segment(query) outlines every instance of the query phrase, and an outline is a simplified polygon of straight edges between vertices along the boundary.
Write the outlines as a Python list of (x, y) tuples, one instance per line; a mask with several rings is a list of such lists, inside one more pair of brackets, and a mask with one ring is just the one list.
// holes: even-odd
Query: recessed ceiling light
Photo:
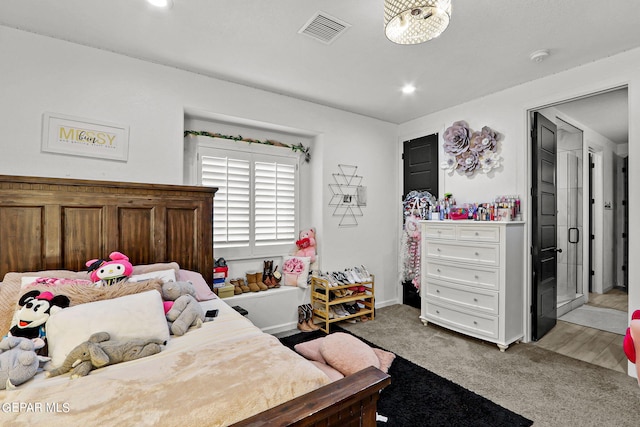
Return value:
[(402, 91), (404, 94), (410, 94), (415, 92), (416, 91), (416, 87), (414, 85), (410, 84), (405, 84), (407, 85), (403, 86)]
[(147, 0), (148, 3), (156, 7), (161, 8), (170, 8), (172, 5), (172, 0)]
[(530, 59), (531, 61), (539, 63), (545, 60), (550, 54), (549, 50), (545, 49), (541, 49), (533, 52), (530, 55)]

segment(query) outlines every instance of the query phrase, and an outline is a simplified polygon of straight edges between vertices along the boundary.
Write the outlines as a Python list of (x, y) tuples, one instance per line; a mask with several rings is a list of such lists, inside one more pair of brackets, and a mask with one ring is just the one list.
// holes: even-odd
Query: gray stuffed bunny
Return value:
[(160, 352), (163, 342), (156, 340), (144, 340), (140, 339), (124, 341), (110, 340), (110, 335), (106, 332), (98, 332), (91, 335), (88, 341), (83, 342), (72, 350), (60, 367), (46, 372), (44, 376), (51, 377), (63, 374), (71, 371), (71, 379), (87, 375), (93, 369), (122, 362), (133, 360), (152, 355)]
[(24, 383), (33, 377), (36, 373), (38, 369), (40, 361), (36, 352), (36, 347), (33, 341), (27, 338), (21, 337), (6, 336), (0, 343), (0, 389), (12, 389)]

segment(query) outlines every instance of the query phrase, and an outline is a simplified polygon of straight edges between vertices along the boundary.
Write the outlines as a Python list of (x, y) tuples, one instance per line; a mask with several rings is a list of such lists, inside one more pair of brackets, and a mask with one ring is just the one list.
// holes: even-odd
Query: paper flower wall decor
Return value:
[(445, 158), (441, 163), (441, 168), (451, 173), (456, 170), (467, 175), (473, 175), (477, 170), (487, 174), (492, 170), (500, 166), (501, 159), (497, 152), (498, 146), (499, 134), (488, 126), (484, 126), (481, 131), (472, 131), (466, 121), (457, 121), (444, 131), (444, 144)]

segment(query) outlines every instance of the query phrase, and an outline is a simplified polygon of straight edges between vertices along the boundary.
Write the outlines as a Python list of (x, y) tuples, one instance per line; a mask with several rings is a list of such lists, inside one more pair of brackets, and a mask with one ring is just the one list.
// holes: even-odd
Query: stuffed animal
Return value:
[(46, 377), (51, 377), (61, 375), (71, 371), (71, 379), (88, 375), (91, 370), (118, 363), (137, 359), (159, 353), (165, 343), (158, 340), (139, 339), (126, 341), (112, 340), (108, 332), (98, 332), (91, 335), (88, 341), (83, 342), (71, 350), (61, 366), (44, 373)]
[(41, 345), (36, 341), (37, 353), (46, 356), (48, 350), (46, 340), (46, 323), (50, 315), (70, 306), (70, 299), (64, 295), (54, 295), (47, 291), (42, 293), (38, 290), (32, 290), (21, 296), (18, 302), (20, 308), (14, 315), (8, 335), (15, 337), (22, 337), (34, 340), (42, 340)]
[(36, 351), (37, 347), (32, 340), (25, 338), (7, 336), (0, 343), (0, 390), (5, 389), (13, 389), (31, 379), (37, 372), (41, 359), (37, 356)]
[(623, 349), (629, 361), (636, 365), (636, 372), (639, 384), (640, 386), (640, 367), (636, 359), (638, 354), (640, 354), (640, 310), (635, 310), (632, 315), (630, 326), (626, 329), (626, 334), (623, 340)]
[(110, 286), (125, 280), (132, 274), (133, 268), (127, 256), (119, 252), (115, 251), (109, 255), (110, 260), (97, 259), (93, 259), (86, 262), (91, 279), (97, 286)]
[(195, 290), (193, 286), (190, 282), (165, 282), (162, 287), (162, 296), (164, 301), (165, 313), (168, 323), (170, 332), (174, 335), (179, 336), (184, 335), (190, 327), (200, 328), (205, 320), (205, 314), (203, 309), (195, 297)]
[(296, 242), (298, 249), (294, 256), (303, 257), (311, 257), (310, 263), (314, 263), (316, 259), (316, 235), (314, 227), (309, 229), (300, 231), (299, 238)]

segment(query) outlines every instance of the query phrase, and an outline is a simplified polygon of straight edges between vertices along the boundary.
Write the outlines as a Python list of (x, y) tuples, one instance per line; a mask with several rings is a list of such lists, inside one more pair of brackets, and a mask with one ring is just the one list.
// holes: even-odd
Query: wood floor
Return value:
[[(622, 348), (623, 336), (613, 333), (587, 327), (563, 321), (558, 321), (556, 327), (535, 344), (552, 351), (580, 360), (627, 374), (627, 360)], [(605, 308), (610, 308), (626, 312), (628, 308), (628, 296), (626, 292), (617, 289), (613, 289), (605, 294), (589, 294), (589, 305)]]

